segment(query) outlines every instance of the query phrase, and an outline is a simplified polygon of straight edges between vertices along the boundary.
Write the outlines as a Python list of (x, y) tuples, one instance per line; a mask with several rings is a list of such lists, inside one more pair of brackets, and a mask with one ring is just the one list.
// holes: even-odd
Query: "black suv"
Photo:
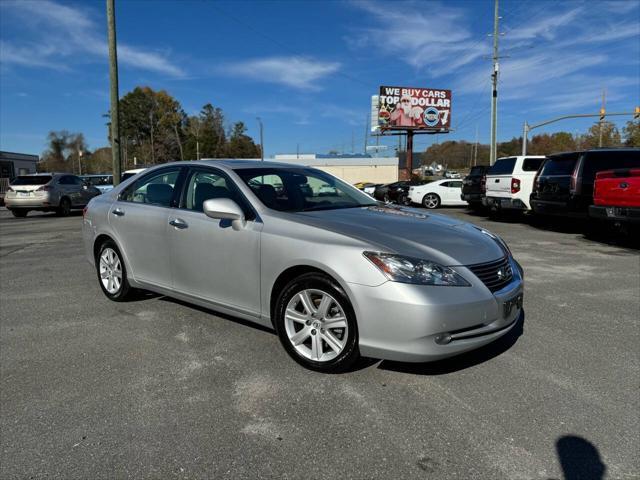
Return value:
[(596, 172), (614, 169), (640, 167), (640, 148), (621, 148), (619, 149), (601, 149), (577, 152), (572, 152), (550, 155), (542, 166), (534, 183), (533, 191), (530, 197), (530, 204), (536, 214), (587, 217), (589, 207), (593, 202), (593, 189)]
[(412, 186), (422, 185), (428, 182), (427, 181), (421, 180), (414, 180), (410, 181), (400, 181), (376, 187), (373, 194), (374, 199), (386, 202), (386, 203), (393, 202), (403, 205), (410, 205), (411, 202), (408, 196), (409, 187)]
[(471, 207), (482, 207), (482, 198), (484, 195), (486, 190), (485, 186), (486, 174), (490, 167), (491, 166), (475, 166), (471, 168), (469, 175), (463, 178), (463, 183), (461, 197), (462, 200), (468, 202)]

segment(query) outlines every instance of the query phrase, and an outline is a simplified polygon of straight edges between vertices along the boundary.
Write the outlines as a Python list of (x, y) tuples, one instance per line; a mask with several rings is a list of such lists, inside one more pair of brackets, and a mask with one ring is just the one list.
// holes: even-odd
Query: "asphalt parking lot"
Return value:
[(479, 351), (439, 363), (418, 365), (364, 361), (354, 371), (336, 376), (308, 372), (288, 358), (273, 332), (164, 297), (150, 296), (129, 303), (112, 303), (103, 296), (92, 268), (84, 260), (81, 245), (81, 214), (66, 218), (32, 212), (26, 219), (15, 219), (4, 209), (0, 210), (0, 377), (1, 440), (0, 478), (278, 478), (509, 479), (640, 478), (640, 251), (587, 238), (570, 228), (559, 231), (519, 222), (495, 222), (458, 208), (440, 211), (474, 222), (503, 236), (526, 271), (525, 313), (521, 326), (506, 338)]

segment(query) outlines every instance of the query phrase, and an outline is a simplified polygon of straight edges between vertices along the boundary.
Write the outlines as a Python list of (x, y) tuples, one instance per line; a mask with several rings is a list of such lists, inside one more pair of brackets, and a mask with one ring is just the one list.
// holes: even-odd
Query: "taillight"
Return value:
[(36, 191), (51, 191), (52, 189), (52, 187), (48, 185), (44, 185), (36, 189)]
[(570, 179), (570, 193), (573, 194), (579, 194), (580, 192), (579, 184), (578, 179), (578, 174), (579, 166), (580, 162), (576, 162), (573, 172)]
[(521, 187), (520, 181), (519, 179), (513, 178), (512, 177), (511, 184), (511, 193), (514, 194), (520, 191), (520, 185)]
[(483, 175), (481, 178), (480, 187), (481, 185), (481, 193), (486, 193), (486, 175)]

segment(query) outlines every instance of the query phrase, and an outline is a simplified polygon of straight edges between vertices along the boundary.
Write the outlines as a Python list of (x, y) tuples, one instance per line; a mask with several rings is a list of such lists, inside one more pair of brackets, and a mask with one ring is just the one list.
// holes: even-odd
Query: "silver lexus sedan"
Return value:
[(146, 170), (90, 202), (84, 214), (83, 233), (87, 258), (95, 266), (100, 287), (108, 298), (122, 302), (138, 288), (153, 291), (274, 328), (289, 356), (307, 368), (325, 372), (346, 370), (360, 355), (415, 363), (440, 359), (484, 346), (505, 334), (517, 323), (522, 309), (523, 272), (500, 237), (471, 224), (421, 210), (381, 204), (354, 187), (322, 171), (301, 166), (245, 160), (175, 162)]

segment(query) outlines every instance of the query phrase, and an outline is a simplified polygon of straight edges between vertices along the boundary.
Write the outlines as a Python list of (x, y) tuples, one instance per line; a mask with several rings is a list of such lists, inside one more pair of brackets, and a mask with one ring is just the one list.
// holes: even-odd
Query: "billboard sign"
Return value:
[(444, 131), (449, 130), (451, 123), (451, 90), (405, 87), (381, 86), (379, 95), (377, 99), (378, 106), (377, 123), (380, 130), (423, 130)]

